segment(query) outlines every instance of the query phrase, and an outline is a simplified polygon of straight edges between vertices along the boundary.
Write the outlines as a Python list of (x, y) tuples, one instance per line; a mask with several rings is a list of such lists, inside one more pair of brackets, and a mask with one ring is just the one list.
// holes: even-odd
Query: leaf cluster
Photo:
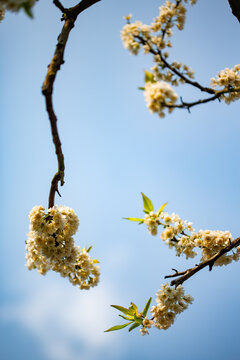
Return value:
[(128, 326), (129, 325), (131, 325), (128, 330), (129, 332), (138, 327), (142, 324), (144, 319), (147, 315), (152, 299), (153, 298), (149, 298), (149, 299), (146, 303), (142, 312), (139, 312), (137, 306), (133, 303), (131, 301), (129, 309), (118, 305), (110, 305), (114, 308), (120, 311), (123, 314), (119, 314), (120, 317), (127, 321), (125, 324), (113, 326), (104, 332), (108, 332), (122, 329)]
[[(143, 203), (143, 211), (145, 214), (149, 214), (152, 212), (154, 212), (154, 207), (151, 200), (143, 193), (141, 192)], [(124, 219), (136, 222), (140, 222), (138, 223), (140, 224), (144, 223), (144, 218), (133, 218), (127, 217), (129, 218), (124, 218)], [(167, 203), (164, 203), (160, 208), (157, 213), (158, 217), (164, 209), (166, 207)]]

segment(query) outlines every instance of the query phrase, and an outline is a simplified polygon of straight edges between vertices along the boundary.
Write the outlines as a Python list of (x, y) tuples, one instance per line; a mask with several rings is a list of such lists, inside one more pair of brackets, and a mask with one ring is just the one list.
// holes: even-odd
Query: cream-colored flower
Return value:
[(30, 221), (30, 230), (26, 244), (26, 248), (27, 252), (26, 257), (28, 270), (37, 269), (40, 274), (44, 275), (47, 271), (52, 270), (58, 272), (63, 277), (67, 277), (72, 284), (77, 286), (81, 289), (88, 289), (97, 285), (99, 281), (100, 272), (99, 267), (95, 265), (96, 261), (92, 259), (85, 249), (81, 250), (80, 247), (75, 245), (72, 235), (77, 231), (79, 221), (73, 209), (62, 206), (55, 206), (49, 209), (46, 215), (43, 206), (36, 206), (31, 211), (29, 215)]
[(153, 320), (150, 320), (146, 318), (144, 318), (143, 323), (142, 323), (145, 328), (151, 328), (151, 327), (153, 324), (154, 323)]
[(161, 116), (163, 114), (163, 110), (165, 110), (167, 106), (170, 106), (175, 104), (178, 98), (177, 94), (176, 94), (171, 86), (165, 82), (161, 81), (151, 83), (153, 82), (147, 82), (145, 85), (145, 89), (144, 93), (146, 102), (147, 102), (147, 106), (149, 109), (151, 113), (157, 113)]
[(234, 91), (234, 89), (236, 89), (240, 90), (240, 64), (236, 64), (232, 69), (226, 68), (218, 73), (216, 78), (211, 78), (211, 85), (214, 89), (217, 87), (223, 88), (220, 90), (228, 90), (231, 92), (222, 95), (221, 98), (228, 104), (233, 101), (240, 99), (240, 91)]
[(152, 307), (150, 311), (153, 315), (153, 325), (159, 329), (166, 330), (173, 324), (177, 314), (182, 312), (187, 309), (188, 305), (193, 302), (193, 298), (189, 295), (185, 295), (184, 290), (182, 284), (175, 289), (171, 287), (167, 284), (161, 286), (161, 289), (157, 293), (157, 300), (156, 298), (157, 305)]
[(145, 334), (149, 334), (148, 330), (144, 327), (141, 327), (143, 328), (139, 328), (141, 329), (139, 330), (142, 336), (147, 335)]

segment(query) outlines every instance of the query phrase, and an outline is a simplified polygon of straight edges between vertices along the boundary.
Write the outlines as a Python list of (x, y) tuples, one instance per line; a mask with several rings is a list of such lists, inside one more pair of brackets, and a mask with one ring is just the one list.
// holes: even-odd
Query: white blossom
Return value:
[(153, 82), (148, 81), (145, 85), (145, 89), (144, 93), (146, 102), (147, 102), (147, 106), (152, 113), (158, 113), (160, 117), (164, 117), (165, 116), (164, 111), (166, 109), (167, 105), (171, 105), (170, 106), (175, 104), (178, 98), (177, 94), (176, 94), (171, 86), (165, 82), (161, 81)]
[(30, 230), (26, 244), (26, 248), (27, 252), (26, 257), (27, 262), (26, 265), (30, 271), (36, 268), (40, 274), (44, 275), (47, 271), (52, 270), (58, 272), (62, 277), (67, 277), (72, 284), (77, 286), (81, 289), (88, 289), (98, 284), (100, 272), (99, 267), (95, 265), (98, 261), (92, 260), (86, 249), (81, 250), (79, 246), (76, 246), (73, 237), (78, 228), (79, 220), (73, 209), (63, 206), (55, 206), (51, 208), (45, 214), (45, 209), (41, 206), (35, 206), (30, 212), (29, 216), (30, 222)]
[(193, 298), (189, 295), (185, 295), (183, 286), (181, 284), (175, 289), (171, 287), (167, 284), (165, 284), (161, 286), (161, 289), (157, 293), (157, 297), (156, 299), (157, 305), (152, 307), (150, 311), (153, 315), (153, 324), (156, 328), (165, 330), (169, 328), (173, 324), (177, 314), (179, 314), (187, 309), (188, 305), (193, 302)]
[[(220, 90), (228, 90), (232, 89), (237, 88), (240, 90), (240, 64), (236, 64), (232, 69), (226, 68), (218, 73), (216, 78), (211, 78), (211, 85), (214, 89), (217, 87), (223, 88)], [(230, 92), (222, 95), (221, 98), (228, 104), (233, 101), (240, 99), (240, 91), (232, 91)]]

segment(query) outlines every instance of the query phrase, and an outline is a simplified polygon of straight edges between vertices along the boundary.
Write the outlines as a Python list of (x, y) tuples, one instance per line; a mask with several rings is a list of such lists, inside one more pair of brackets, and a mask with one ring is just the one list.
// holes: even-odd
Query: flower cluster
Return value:
[(161, 285), (161, 289), (156, 293), (157, 297), (156, 299), (157, 305), (152, 307), (150, 311), (153, 315), (152, 320), (145, 318), (142, 323), (142, 327), (139, 332), (143, 335), (148, 334), (147, 328), (151, 328), (153, 326), (159, 329), (167, 330), (174, 322), (177, 314), (179, 314), (187, 309), (188, 305), (193, 302), (193, 298), (189, 295), (185, 295), (183, 286), (181, 284), (175, 289), (171, 287), (167, 284)]
[[(151, 69), (152, 70), (153, 78), (157, 81), (165, 81), (169, 83), (174, 86), (177, 86), (182, 83), (182, 85), (186, 81), (182, 78), (177, 77), (175, 73), (166, 68), (165, 69), (159, 68), (159, 64), (155, 64)], [(174, 69), (178, 71), (183, 75), (188, 78), (193, 79), (194, 77), (194, 71), (188, 66), (180, 62), (174, 61), (170, 64), (170, 65), (172, 69)], [(165, 58), (168, 54), (169, 53), (164, 53)]]
[[(155, 56), (158, 52), (158, 50), (162, 50), (167, 47), (171, 47), (172, 46), (169, 38), (172, 36), (172, 28), (176, 25), (180, 31), (184, 28), (186, 13), (186, 8), (181, 1), (175, 1), (175, 3), (167, 0), (164, 5), (159, 7), (159, 15), (154, 19), (152, 24), (148, 25), (144, 24), (140, 21), (136, 21), (135, 23), (129, 23), (132, 16), (131, 14), (125, 17), (127, 24), (123, 28), (121, 32), (121, 37), (124, 47), (129, 50), (132, 54), (137, 55), (140, 49), (141, 44), (142, 45), (145, 53), (151, 52)], [(196, 2), (191, 1), (191, 5)], [(159, 61), (158, 57), (156, 60)]]
[(140, 331), (141, 335), (148, 334), (148, 329), (155, 327), (159, 329), (167, 329), (173, 324), (177, 314), (179, 314), (187, 309), (188, 305), (193, 302), (193, 298), (189, 295), (185, 295), (183, 286), (181, 285), (175, 288), (171, 287), (167, 284), (161, 286), (161, 289), (157, 293), (156, 305), (151, 307), (150, 311), (152, 314), (151, 320), (147, 318), (147, 314), (151, 304), (152, 298), (147, 301), (142, 311), (139, 311), (136, 305), (132, 301), (129, 308), (117, 305), (110, 305), (125, 315), (118, 315), (128, 322), (121, 325), (117, 325), (110, 328), (105, 332), (119, 330), (124, 328), (129, 325), (129, 332), (140, 326), (141, 326)]
[[(172, 27), (176, 25), (180, 31), (184, 28), (186, 13), (186, 8), (181, 1), (175, 1), (175, 3), (167, 0), (164, 5), (159, 7), (159, 15), (156, 17), (151, 25), (144, 24), (140, 21), (136, 21), (135, 23), (129, 23), (132, 16), (131, 14), (125, 17), (127, 24), (123, 28), (121, 32), (121, 38), (123, 42), (124, 47), (128, 49), (132, 54), (137, 55), (140, 49), (140, 45), (144, 45), (147, 53), (155, 44), (159, 49), (163, 49), (167, 46), (171, 47), (169, 40), (165, 41), (164, 37), (169, 38), (172, 34)], [(195, 2), (191, 1), (191, 5)]]
[[(240, 89), (240, 64), (236, 64), (232, 69), (226, 68), (218, 73), (217, 77), (215, 78), (211, 78), (211, 85), (214, 89), (218, 87), (222, 88), (222, 90), (230, 90), (236, 88)], [(222, 99), (228, 104), (233, 101), (240, 99), (240, 91), (233, 91), (222, 95)]]
[(148, 226), (148, 230), (151, 235), (156, 236), (157, 234), (158, 227), (159, 223), (159, 215), (152, 211), (146, 214), (143, 222)]
[[(176, 25), (180, 31), (184, 28), (186, 13), (186, 8), (181, 1), (175, 1), (175, 3), (167, 0), (164, 5), (159, 7), (159, 15), (153, 20), (152, 24), (148, 25), (144, 24), (140, 21), (136, 21), (135, 23), (129, 23), (132, 16), (131, 14), (125, 17), (127, 24), (123, 28), (121, 32), (121, 37), (124, 47), (129, 50), (131, 54), (137, 55), (142, 44), (145, 53), (151, 52), (154, 56), (155, 55), (159, 54), (159, 51), (172, 46), (170, 39), (173, 33), (172, 28)], [(155, 59), (156, 62), (160, 62), (159, 61), (158, 55)], [(195, 2), (191, 2), (192, 5)]]
[(165, 82), (161, 81), (162, 82), (153, 82), (153, 83), (149, 81), (150, 82), (146, 82), (144, 94), (145, 92), (145, 99), (147, 103), (147, 106), (152, 113), (158, 113), (159, 117), (164, 117), (165, 115), (163, 110), (168, 106), (168, 110), (170, 113), (173, 109), (171, 106), (175, 104), (177, 100), (178, 97), (170, 85)]
[(163, 28), (164, 25), (164, 30), (167, 30), (172, 28), (175, 23), (179, 30), (182, 30), (184, 26), (185, 22), (186, 14), (186, 9), (184, 5), (180, 2), (173, 3), (173, 2), (167, 0), (164, 5), (162, 5), (159, 9), (159, 16), (154, 19), (154, 23), (152, 25), (152, 31), (157, 32)]
[[(125, 218), (128, 220), (133, 221), (137, 221), (141, 224), (144, 223), (147, 227), (150, 234), (156, 236), (158, 232), (158, 227), (162, 227), (163, 229), (160, 234), (161, 239), (171, 248), (174, 248), (177, 256), (183, 255), (187, 258), (194, 258), (197, 254), (196, 250), (201, 249), (201, 262), (208, 260), (231, 243), (233, 241), (233, 237), (229, 231), (223, 231), (201, 230), (196, 233), (191, 222), (182, 219), (176, 213), (169, 214), (168, 212), (164, 211), (167, 203), (163, 204), (157, 212), (154, 212), (154, 208), (150, 199), (142, 193), (143, 203), (145, 215), (144, 219), (138, 218)], [(226, 265), (233, 261), (239, 260), (240, 254), (240, 247), (236, 247), (236, 251), (229, 255), (225, 254), (220, 257), (214, 263), (214, 265)]]
[(1, 14), (2, 10), (9, 10), (14, 12), (18, 12), (19, 10), (24, 9), (28, 15), (32, 16), (31, 12), (31, 8), (35, 5), (36, 1), (37, 0), (0, 0), (0, 9), (1, 7), (0, 14), (0, 21), (1, 19)]
[[(136, 22), (131, 24), (129, 23), (125, 25), (121, 32), (121, 38), (123, 42), (124, 47), (128, 49), (132, 54), (137, 55), (140, 49), (140, 45), (138, 41), (134, 40), (139, 36), (142, 35), (142, 31), (141, 29), (143, 24), (139, 21)], [(125, 18), (130, 18), (130, 15)]]
[(72, 284), (77, 286), (81, 289), (88, 289), (91, 287), (96, 286), (99, 280), (99, 267), (94, 264), (99, 261), (91, 259), (86, 249), (81, 250), (79, 246), (76, 246), (72, 237), (76, 232), (78, 228), (79, 222), (78, 218), (73, 209), (63, 206), (55, 206), (49, 209), (46, 215), (43, 206), (35, 206), (31, 211), (29, 215), (30, 223), (30, 230), (26, 244), (26, 248), (27, 252), (26, 257), (27, 261), (26, 265), (29, 270), (37, 269), (40, 274), (44, 275), (47, 271), (52, 270), (58, 272), (62, 277), (67, 277)]
[[(142, 46), (144, 53), (152, 53), (155, 65), (152, 68), (154, 81), (150, 83), (146, 81), (145, 88), (145, 97), (149, 110), (153, 113), (157, 113), (161, 117), (165, 116), (163, 109), (168, 108), (169, 112), (172, 112), (178, 96), (167, 82), (172, 85), (176, 86), (180, 83), (185, 83), (184, 77), (191, 79), (194, 77), (194, 72), (188, 66), (176, 61), (166, 66), (166, 60), (170, 54), (166, 51), (162, 52), (165, 48), (173, 47), (170, 39), (173, 33), (172, 29), (175, 25), (181, 31), (184, 26), (186, 14), (186, 8), (182, 1), (178, 1), (172, 2), (167, 0), (164, 5), (160, 6), (159, 10), (159, 14), (150, 25), (143, 24), (140, 20), (130, 24), (131, 14), (125, 17), (127, 23), (123, 28), (121, 32), (121, 37), (124, 47), (128, 49), (131, 54), (137, 55)], [(192, 1), (189, 3), (193, 4), (197, 1)], [(185, 3), (189, 2), (186, 0)]]
[[(161, 239), (171, 248), (175, 248), (177, 257), (183, 254), (188, 258), (193, 258), (197, 255), (196, 248), (201, 249), (201, 262), (209, 259), (232, 242), (233, 238), (229, 231), (223, 231), (201, 230), (196, 233), (191, 222), (184, 221), (175, 213), (170, 214), (166, 212), (162, 212), (158, 217), (156, 213), (153, 212), (145, 217), (144, 223), (146, 224), (151, 235), (157, 235), (157, 226), (162, 225), (164, 229), (160, 235)], [(226, 254), (222, 255), (219, 259), (214, 262), (215, 266), (227, 265), (233, 261), (238, 261), (240, 256), (240, 247), (238, 247), (236, 252), (228, 255)], [(151, 227), (148, 225), (152, 223)]]
[[(144, 222), (148, 227), (148, 230), (151, 235), (157, 235), (159, 225), (163, 226), (164, 230), (160, 234), (161, 239), (171, 248), (175, 248), (177, 257), (183, 254), (188, 258), (194, 258), (198, 253), (193, 249), (200, 248), (202, 253), (201, 262), (207, 260), (216, 254), (222, 249), (226, 247), (233, 239), (231, 233), (228, 231), (222, 231), (200, 230), (197, 234), (192, 226), (192, 223), (181, 219), (178, 215), (174, 213), (170, 214), (166, 212), (162, 212), (158, 214), (151, 211), (150, 213), (145, 215)], [(221, 257), (213, 264), (217, 266), (227, 265), (233, 261), (238, 261), (239, 259), (240, 248), (237, 248), (237, 252), (228, 255), (226, 254)]]
[[(166, 49), (172, 47), (171, 38), (173, 34), (173, 27), (176, 26), (180, 31), (184, 27), (186, 16), (186, 10), (185, 3), (195, 4), (197, 0), (178, 0), (172, 1), (166, 0), (164, 4), (159, 9), (159, 14), (150, 25), (144, 24), (140, 21), (131, 23), (131, 14), (125, 17), (127, 23), (123, 28), (121, 32), (121, 37), (124, 47), (129, 50), (131, 54), (137, 55), (142, 47), (145, 54), (150, 53), (153, 55), (153, 60), (154, 64), (151, 68), (152, 84), (147, 81), (145, 76), (145, 86), (139, 88), (145, 91), (145, 98), (149, 109), (151, 113), (156, 113), (161, 117), (165, 116), (164, 110), (168, 109), (170, 114), (175, 108), (184, 108), (189, 110), (191, 106), (193, 106), (217, 99), (222, 99), (228, 104), (233, 101), (240, 99), (240, 64), (231, 69), (227, 68), (218, 73), (217, 78), (211, 78), (211, 88), (207, 88), (196, 82), (191, 81), (194, 77), (194, 72), (189, 66), (177, 61), (168, 61), (169, 53)], [(204, 101), (186, 102), (181, 99), (181, 103), (176, 104), (178, 96), (171, 87), (186, 83), (195, 87), (209, 94), (218, 95), (209, 98)], [(218, 86), (223, 93), (218, 94), (218, 90), (213, 90)]]
[[(228, 231), (216, 231), (204, 230), (200, 230), (197, 235), (195, 240), (196, 246), (200, 247), (202, 251), (202, 257), (201, 261), (207, 260), (213, 256), (226, 246), (230, 244), (233, 239), (231, 233)], [(225, 254), (215, 261), (214, 265), (219, 266), (226, 265), (234, 261), (239, 261), (239, 254), (240, 248), (238, 247), (236, 253), (228, 254), (230, 255)]]
[[(192, 223), (181, 219), (178, 215), (174, 213), (170, 214), (166, 212), (162, 212), (160, 215), (161, 226), (162, 224), (165, 230), (161, 232), (160, 238), (171, 248), (174, 247), (177, 255), (184, 254), (188, 258), (193, 258), (197, 253), (193, 251), (196, 245), (194, 241), (195, 237), (194, 228), (192, 227)], [(191, 235), (188, 235), (187, 232), (191, 232)]]

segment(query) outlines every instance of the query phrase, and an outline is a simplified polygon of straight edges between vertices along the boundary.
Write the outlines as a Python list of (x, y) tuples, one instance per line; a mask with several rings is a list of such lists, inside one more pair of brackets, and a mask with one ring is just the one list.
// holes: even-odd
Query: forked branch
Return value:
[(59, 8), (63, 15), (62, 19), (64, 22), (61, 32), (58, 37), (58, 39), (54, 55), (48, 67), (48, 69), (42, 88), (42, 93), (45, 97), (46, 108), (49, 117), (53, 141), (58, 162), (58, 170), (52, 179), (50, 188), (48, 208), (50, 208), (54, 206), (55, 193), (58, 192), (58, 184), (60, 181), (61, 187), (64, 183), (64, 174), (65, 170), (64, 157), (62, 150), (60, 138), (57, 126), (57, 118), (54, 111), (53, 106), (52, 98), (54, 82), (58, 71), (59, 71), (61, 66), (64, 62), (64, 53), (65, 49), (68, 39), (70, 33), (74, 26), (76, 20), (79, 14), (88, 8), (101, 0), (82, 0), (80, 3), (73, 7), (68, 9), (64, 8), (59, 0), (53, 0), (54, 5)]
[(214, 264), (219, 258), (230, 251), (234, 248), (240, 245), (240, 237), (233, 241), (229, 241), (229, 245), (228, 245), (222, 249), (216, 254), (209, 259), (204, 261), (198, 265), (194, 267), (181, 272), (179, 272), (174, 269), (175, 273), (170, 275), (165, 276), (165, 278), (169, 278), (178, 277), (178, 278), (171, 281), (170, 285), (173, 286), (177, 287), (177, 286), (182, 284), (188, 279), (194, 275), (199, 271), (208, 266), (209, 266), (209, 271), (211, 271)]

